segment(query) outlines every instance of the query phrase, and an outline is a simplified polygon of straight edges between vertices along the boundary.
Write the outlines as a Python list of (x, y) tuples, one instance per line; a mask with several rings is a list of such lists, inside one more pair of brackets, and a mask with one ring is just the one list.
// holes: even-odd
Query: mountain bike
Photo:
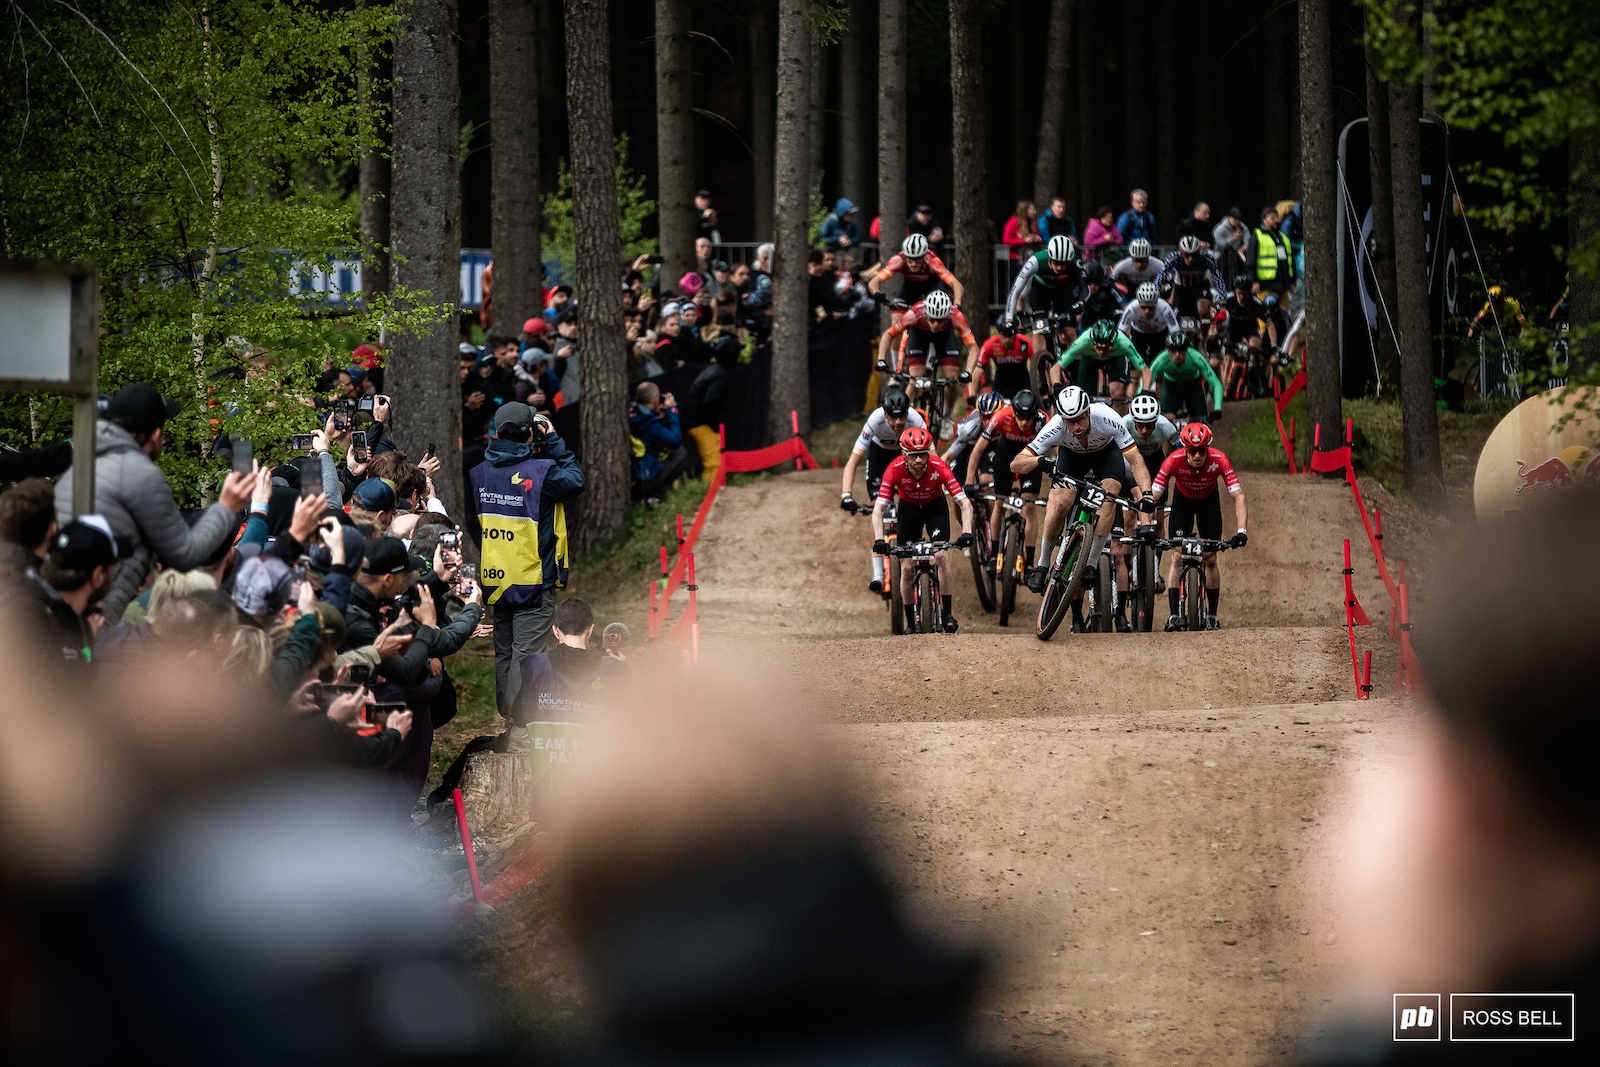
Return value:
[[(891, 546), (890, 559), (911, 559), (914, 565), (912, 582), (909, 590), (897, 584), (893, 598), (895, 605), (903, 610), (906, 623), (920, 633), (944, 633), (945, 619), (941, 604), (941, 590), (935, 558), (937, 552), (956, 548), (956, 542), (923, 542)], [(903, 633), (904, 629), (893, 629), (894, 634)]]
[(1032, 313), (1032, 332), (1043, 337), (1042, 351), (1034, 358), (1034, 378), (1038, 386), (1036, 394), (1040, 398), (1042, 406), (1047, 406), (1047, 398), (1054, 397), (1048, 371), (1058, 364), (1062, 350), (1059, 338), (1059, 331), (1062, 326), (1075, 324), (1080, 303), (1069, 313), (1037, 311)]
[(1204, 566), (1203, 553), (1208, 552), (1223, 552), (1233, 547), (1230, 541), (1204, 539), (1188, 536), (1156, 542), (1162, 548), (1180, 552), (1179, 591), (1179, 629), (1193, 631), (1209, 629), (1204, 582)]
[(1113, 529), (1113, 539), (1131, 549), (1128, 559), (1128, 590), (1123, 594), (1130, 608), (1130, 623), (1134, 633), (1151, 633), (1153, 628), (1158, 575), (1157, 548), (1158, 541), (1153, 538), (1147, 540)]
[(989, 533), (988, 509), (991, 504), (1000, 500), (991, 492), (974, 492), (967, 495), (972, 499), (974, 510), (974, 524), (973, 543), (968, 553), (980, 604), (985, 612), (994, 611), (996, 607), (996, 573), (994, 559), (998, 542), (991, 540)]
[[(895, 636), (904, 632), (904, 623), (899, 604), (894, 594), (897, 580), (891, 557), (883, 557), (883, 591), (881, 595), (889, 608), (891, 631)], [(898, 499), (889, 501), (885, 511), (884, 522), (884, 538), (891, 546), (895, 545), (897, 538), (897, 511)], [(859, 516), (869, 516), (873, 510), (873, 505), (857, 503), (854, 513)]]
[(1227, 369), (1224, 376), (1224, 399), (1239, 401), (1250, 399), (1254, 393), (1251, 380), (1252, 350), (1248, 342), (1237, 342), (1224, 350), (1224, 357), (1227, 362)]
[(1114, 499), (1122, 506), (1136, 508), (1131, 501), (1110, 495), (1094, 478), (1091, 470), (1088, 478), (1082, 479), (1056, 474), (1053, 484), (1076, 489), (1076, 496), (1066, 529), (1050, 562), (1037, 624), (1037, 635), (1040, 640), (1050, 640), (1084, 587), (1085, 573), (1090, 563), (1087, 550), (1098, 521), (1097, 512), (1107, 499)]
[[(1045, 507), (1047, 502), (1042, 500), (1026, 500), (1018, 493), (1014, 492), (1003, 498), (991, 493), (980, 494), (985, 501), (992, 502), (1004, 510), (999, 537), (989, 550), (990, 596), (996, 598), (999, 616), (999, 625), (1006, 626), (1015, 608), (1016, 589), (1023, 580), (1026, 530), (1023, 510), (1030, 505)], [(993, 610), (994, 605), (986, 601), (985, 610)], [(984, 596), (980, 588), (980, 600)]]
[(887, 360), (878, 360), (874, 367), (891, 381), (900, 385), (910, 399), (913, 407), (920, 411), (930, 431), (939, 444), (954, 438), (956, 421), (954, 417), (958, 401), (952, 397), (956, 385), (964, 385), (972, 381), (970, 372), (962, 369), (954, 379), (937, 378), (938, 367), (935, 362), (927, 361), (923, 364), (930, 372), (926, 375), (913, 375), (906, 371), (893, 371)]

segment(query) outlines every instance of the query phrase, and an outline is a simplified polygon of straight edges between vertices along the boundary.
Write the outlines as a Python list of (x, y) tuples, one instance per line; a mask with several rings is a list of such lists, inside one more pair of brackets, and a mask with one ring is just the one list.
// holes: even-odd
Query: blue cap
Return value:
[(396, 509), (396, 496), (394, 484), (385, 479), (369, 478), (357, 485), (351, 495), (351, 503), (365, 511), (378, 512)]
[(835, 205), (835, 214), (841, 216), (856, 211), (856, 206), (847, 198), (840, 198)]

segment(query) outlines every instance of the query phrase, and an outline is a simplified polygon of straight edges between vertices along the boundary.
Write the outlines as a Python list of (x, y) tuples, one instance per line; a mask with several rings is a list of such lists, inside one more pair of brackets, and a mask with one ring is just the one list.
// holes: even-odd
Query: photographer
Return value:
[(548, 420), (520, 402), (502, 405), (494, 417), (495, 432), (485, 452), (485, 461), (471, 470), (467, 504), (481, 530), (481, 578), (493, 604), (497, 706), (504, 717), (510, 715), (521, 684), (517, 666), (527, 655), (544, 649), (554, 608), (554, 587), (564, 584), (568, 565), (565, 506), (583, 490), (583, 470)]
[(367, 543), (364, 562), (351, 587), (349, 602), (345, 612), (346, 630), (342, 651), (376, 644), (380, 660), (376, 672), (386, 680), (404, 687), (416, 686), (428, 677), (429, 639), (433, 635), (431, 601), (425, 616), (420, 609), (412, 616), (419, 625), (412, 634), (389, 634), (379, 643), (380, 632), (399, 614), (395, 601), (410, 592), (421, 563), (413, 559), (398, 539), (379, 537)]

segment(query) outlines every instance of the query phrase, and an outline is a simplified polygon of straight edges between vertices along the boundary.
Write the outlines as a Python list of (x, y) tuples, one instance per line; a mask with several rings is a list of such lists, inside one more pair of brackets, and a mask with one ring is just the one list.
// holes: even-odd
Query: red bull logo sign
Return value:
[(1517, 461), (1517, 476), (1520, 482), (1516, 491), (1518, 495), (1540, 488), (1553, 489), (1582, 485), (1600, 485), (1600, 457), (1587, 447), (1571, 446), (1560, 455), (1530, 468), (1524, 461)]
[(1474, 484), (1474, 505), (1480, 519), (1489, 520), (1532, 507), (1552, 492), (1600, 488), (1600, 420), (1595, 413), (1596, 403), (1592, 389), (1586, 399), (1580, 394), (1562, 398), (1559, 393), (1540, 394), (1523, 402), (1495, 427), (1480, 456)]

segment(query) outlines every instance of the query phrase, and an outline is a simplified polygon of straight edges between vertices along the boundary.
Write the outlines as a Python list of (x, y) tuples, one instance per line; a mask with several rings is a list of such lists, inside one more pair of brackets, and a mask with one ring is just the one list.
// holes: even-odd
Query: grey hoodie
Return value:
[[(102, 419), (97, 425), (94, 510), (107, 518), (114, 532), (134, 546), (124, 560), (101, 609), (112, 624), (120, 620), (125, 607), (134, 598), (155, 561), (180, 570), (193, 569), (213, 554), (237, 530), (239, 516), (221, 503), (210, 506), (191, 527), (180, 513), (164, 474), (122, 427)], [(73, 472), (70, 468), (56, 485), (55, 502), (60, 524), (71, 521)]]

